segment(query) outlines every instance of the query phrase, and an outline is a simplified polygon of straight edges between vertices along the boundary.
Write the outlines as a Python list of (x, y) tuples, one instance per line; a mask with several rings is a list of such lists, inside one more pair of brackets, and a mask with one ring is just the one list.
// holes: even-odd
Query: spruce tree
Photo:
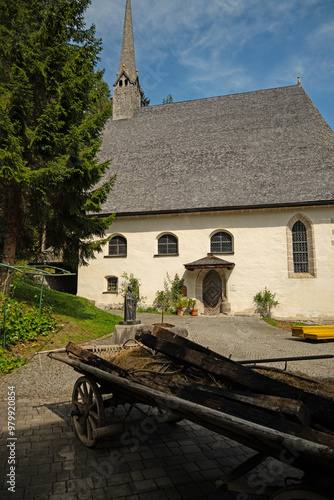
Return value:
[(98, 215), (115, 179), (105, 177), (109, 161), (99, 164), (96, 158), (101, 142), (101, 132), (107, 120), (111, 115), (111, 101), (108, 87), (103, 80), (103, 72), (97, 69), (102, 42), (95, 37), (95, 27), (86, 27), (84, 20), (85, 11), (91, 0), (0, 0), (0, 218), (3, 222), (2, 235), (3, 241), (2, 262), (13, 266), (17, 247), (24, 242), (34, 253), (40, 246), (44, 235), (47, 245), (62, 255), (63, 260), (72, 264), (85, 264), (101, 246), (112, 217), (102, 217)]

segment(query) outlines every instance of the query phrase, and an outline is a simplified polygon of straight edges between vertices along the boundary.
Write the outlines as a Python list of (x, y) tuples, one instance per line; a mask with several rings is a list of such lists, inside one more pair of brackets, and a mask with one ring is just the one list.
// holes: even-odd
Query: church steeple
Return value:
[(140, 107), (140, 90), (138, 76), (135, 65), (135, 57), (131, 5), (131, 1), (127, 0), (126, 6), (121, 53), (119, 67), (116, 82), (114, 83), (113, 102), (113, 120), (132, 118), (134, 110)]

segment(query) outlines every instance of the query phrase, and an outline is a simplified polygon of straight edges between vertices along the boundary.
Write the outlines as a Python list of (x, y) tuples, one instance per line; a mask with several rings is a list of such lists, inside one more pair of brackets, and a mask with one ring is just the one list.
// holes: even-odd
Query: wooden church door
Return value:
[(214, 270), (209, 270), (205, 276), (203, 282), (203, 294), (204, 314), (218, 314), (221, 312), (222, 296), (222, 282), (221, 278), (218, 273)]

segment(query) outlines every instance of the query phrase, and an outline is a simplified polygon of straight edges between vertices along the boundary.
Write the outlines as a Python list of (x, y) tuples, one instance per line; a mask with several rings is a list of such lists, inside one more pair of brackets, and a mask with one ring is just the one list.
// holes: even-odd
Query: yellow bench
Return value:
[(327, 340), (334, 339), (334, 325), (321, 325), (319, 326), (295, 326), (291, 328), (292, 332), (292, 336), (295, 337), (310, 339), (317, 340)]

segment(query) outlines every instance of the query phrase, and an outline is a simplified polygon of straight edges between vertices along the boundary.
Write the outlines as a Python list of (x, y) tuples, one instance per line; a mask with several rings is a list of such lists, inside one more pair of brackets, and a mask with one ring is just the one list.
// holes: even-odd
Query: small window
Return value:
[(126, 79), (125, 82), (125, 86), (128, 86), (128, 79)]
[(232, 247), (232, 236), (226, 232), (216, 232), (211, 238), (211, 245), (210, 252), (213, 253), (231, 253), (233, 252)]
[(169, 234), (165, 234), (160, 237), (158, 241), (158, 253), (159, 255), (172, 254), (177, 254), (178, 252), (178, 243), (177, 238), (173, 235)]
[(109, 292), (113, 292), (117, 293), (118, 291), (118, 278), (116, 277), (108, 277), (107, 280), (107, 291)]
[(293, 225), (292, 230), (293, 254), (294, 273), (309, 273), (308, 256), (307, 231), (305, 225), (299, 220)]
[(115, 236), (110, 240), (109, 245), (109, 255), (114, 256), (126, 256), (127, 252), (127, 242), (125, 238), (121, 236)]
[(119, 87), (122, 87), (123, 86), (123, 82), (121, 79), (119, 82)]

